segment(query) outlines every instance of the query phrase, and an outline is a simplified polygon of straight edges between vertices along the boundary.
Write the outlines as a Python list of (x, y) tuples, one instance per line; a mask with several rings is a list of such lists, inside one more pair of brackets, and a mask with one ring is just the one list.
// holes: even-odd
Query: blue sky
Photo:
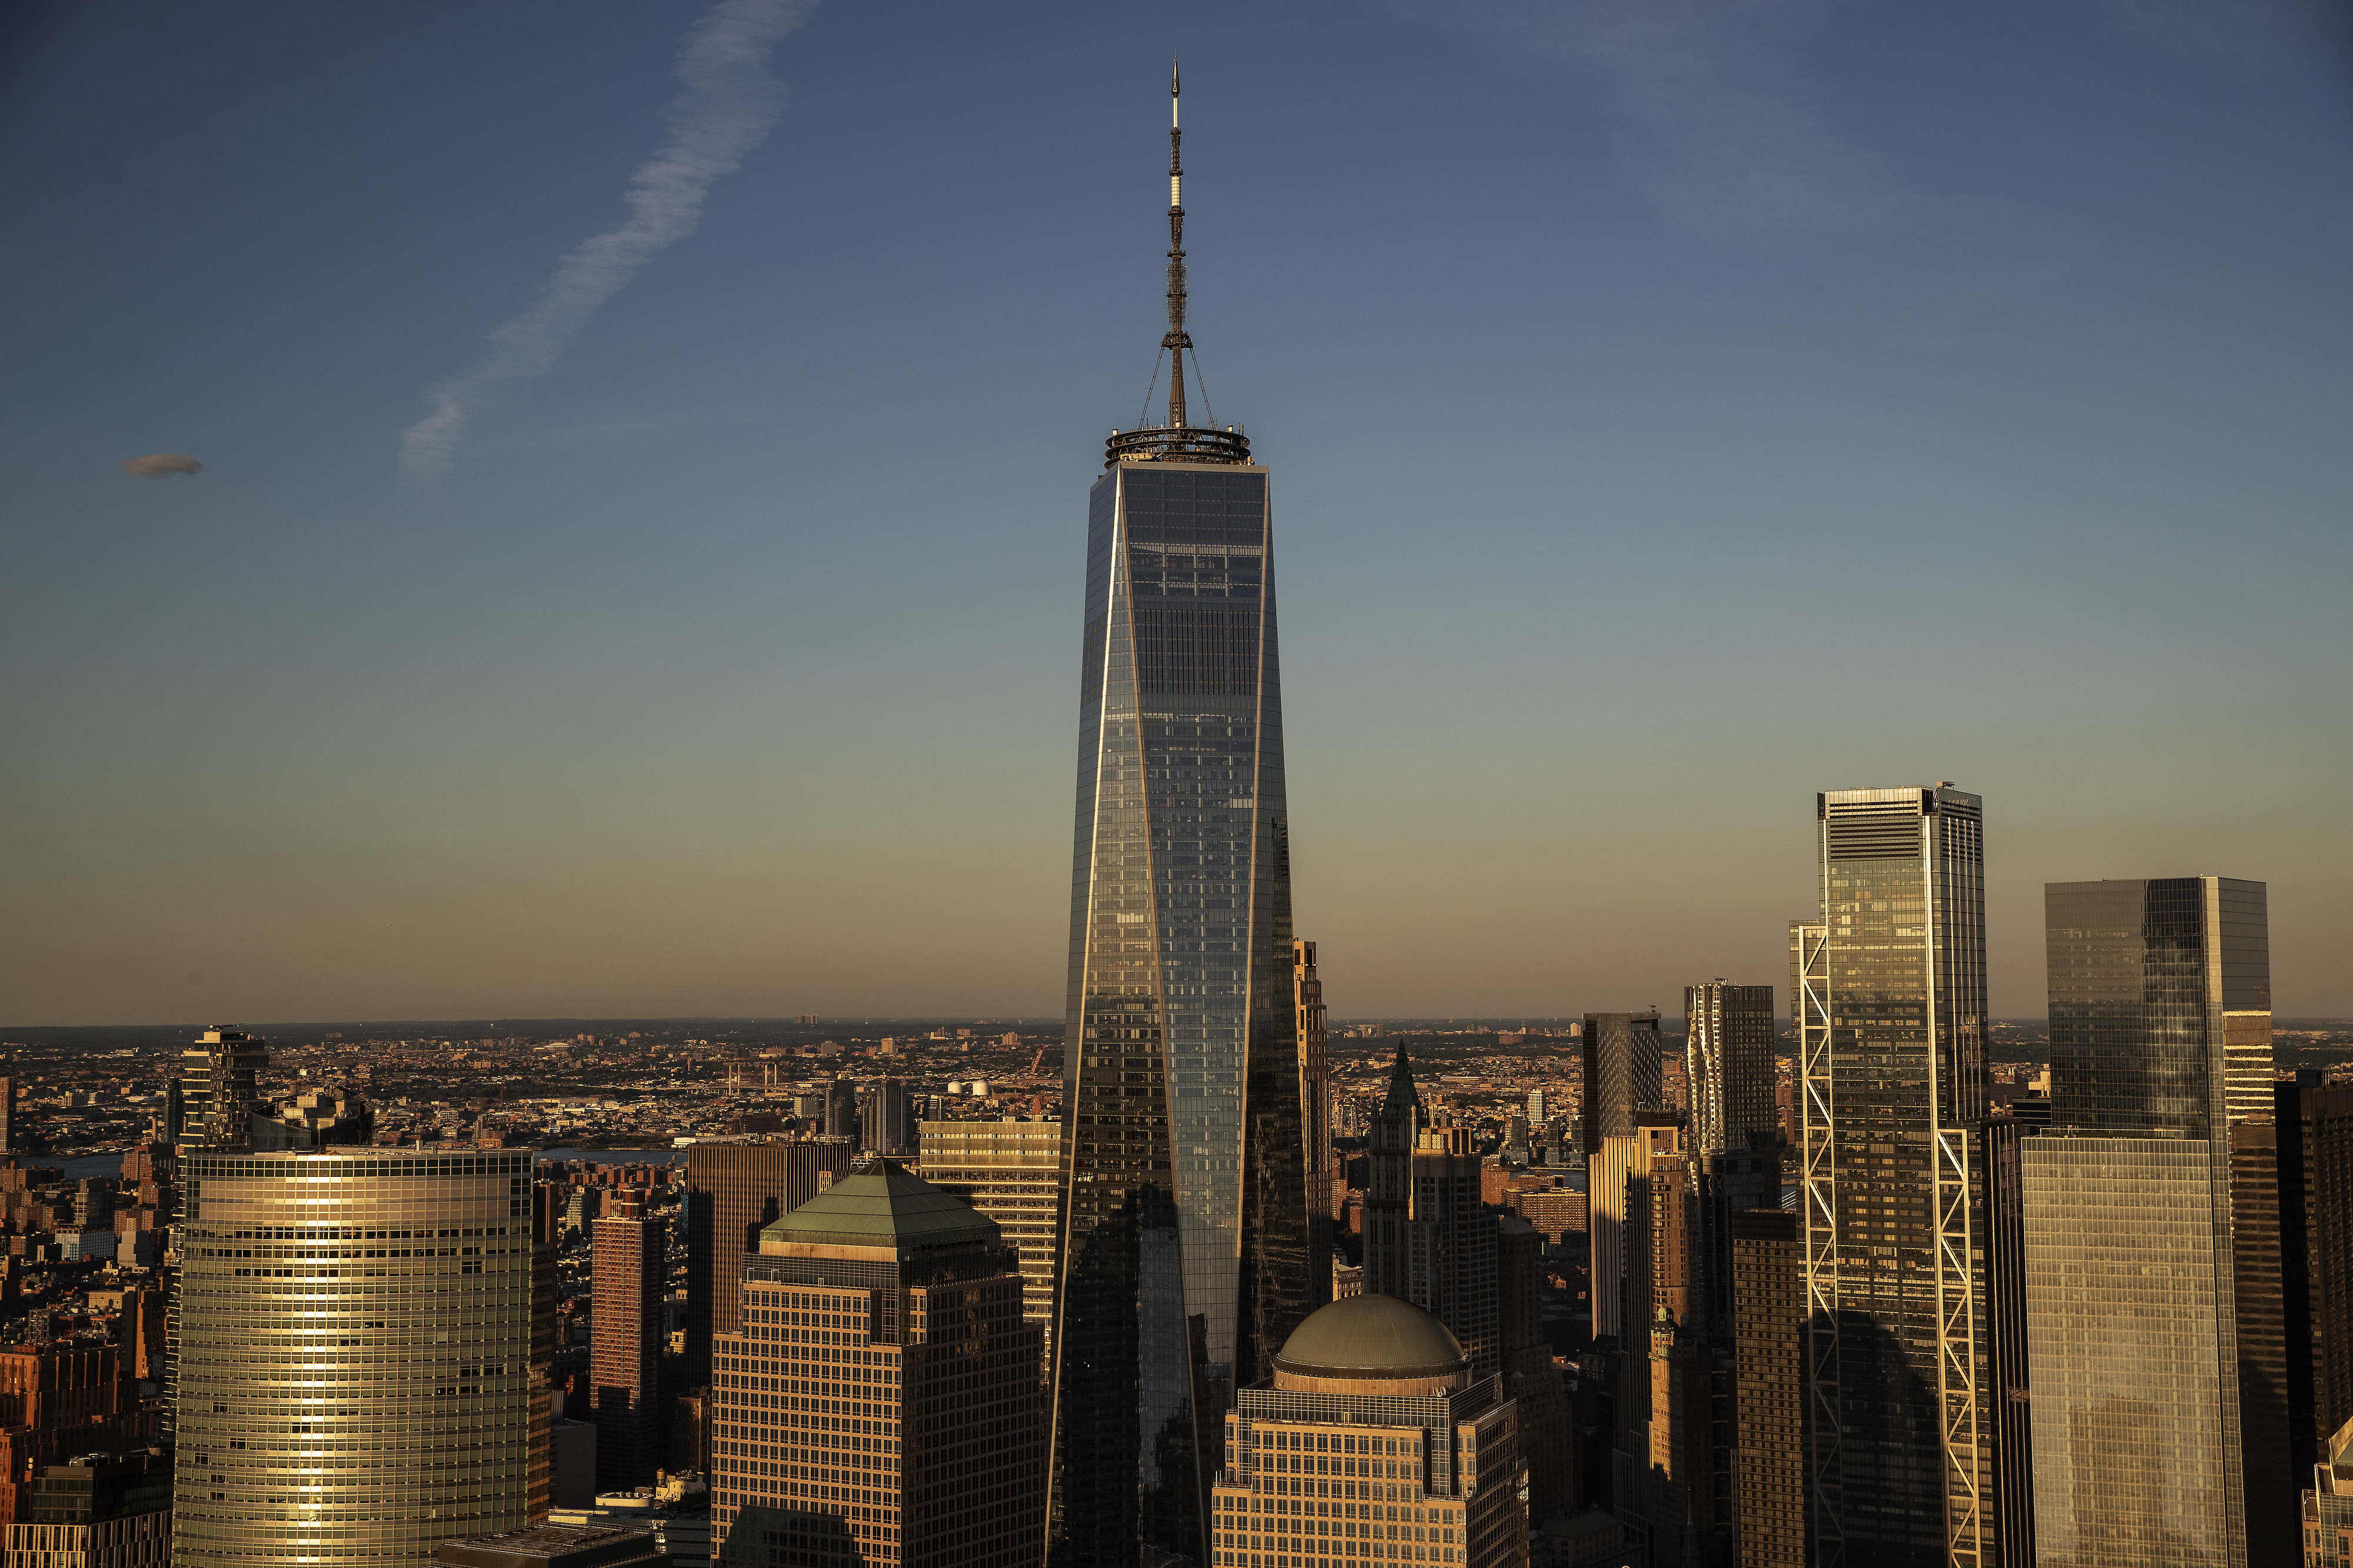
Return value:
[[(1338, 1015), (1555, 1014), (1680, 1002), (1679, 984), (1716, 975), (1785, 984), (1784, 923), (1808, 908), (1814, 791), (1948, 778), (1986, 796), (1995, 1010), (2039, 1014), (2042, 881), (2212, 872), (2269, 880), (2281, 1011), (2348, 1014), (2352, 469), (2353, 55), (2319, 7), (2084, 1), (1956, 8), (1821, 3), (1456, 4), (1135, 6), (818, 5), (765, 56), (784, 106), (688, 226), (581, 320), (545, 374), (481, 383), (438, 483), (404, 476), (400, 442), (581, 244), (621, 222), (631, 174), (659, 153), (696, 5), (20, 6), (0, 43), (0, 794), (8, 870), (0, 1017), (18, 1024), (470, 1016), (1058, 1012), (1066, 922), (1084, 494), (1109, 428), (1135, 422), (1158, 333), (1166, 57), (1184, 51), (1193, 320), (1219, 420), (1245, 422), (1274, 477), (1298, 910)], [(200, 458), (195, 476), (130, 477), (122, 461), (162, 451)]]

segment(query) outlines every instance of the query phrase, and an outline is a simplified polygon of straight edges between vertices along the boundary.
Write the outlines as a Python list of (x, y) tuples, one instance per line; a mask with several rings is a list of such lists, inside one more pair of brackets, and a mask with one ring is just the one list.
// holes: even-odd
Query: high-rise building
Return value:
[(1584, 1146), (1588, 1154), (1599, 1151), (1607, 1138), (1632, 1135), (1635, 1112), (1663, 1107), (1663, 1053), (1658, 1013), (1653, 1009), (1644, 1013), (1586, 1014), (1581, 1031)]
[(1498, 1358), (1504, 1395), (1517, 1407), (1522, 1450), (1528, 1468), (1528, 1516), (1535, 1521), (1577, 1505), (1578, 1499), (1574, 1469), (1572, 1422), (1562, 1378), (1545, 1332), (1542, 1312), (1545, 1236), (1516, 1215), (1496, 1217)]
[(1397, 1298), (1370, 1294), (1343, 1299), (1321, 1309), (1294, 1330), (1273, 1361), (1271, 1377), (1241, 1391), (1226, 1431), (1227, 1465), (1214, 1492), (1211, 1568), (1251, 1568), (1267, 1563), (1316, 1564), (1318, 1568), (1375, 1568), (1405, 1562), (1464, 1568), (1504, 1568), (1526, 1562), (1526, 1519), (1520, 1493), (1526, 1472), (1514, 1407), (1493, 1377), (1477, 1378), (1445, 1324)]
[[(1428, 1124), (1403, 1050), (1399, 1051), (1381, 1114), (1376, 1118), (1368, 1148), (1367, 1208), (1364, 1261), (1366, 1290), (1410, 1301), (1440, 1319), (1462, 1344), (1477, 1378), (1498, 1373), (1496, 1217), (1483, 1206), (1482, 1169), (1470, 1128)], [(1382, 1198), (1377, 1215), (1370, 1198), (1375, 1193)]]
[(1736, 1430), (1734, 1475), (1735, 1508), (1740, 1568), (1806, 1568), (1802, 1382), (1804, 1317), (1803, 1257), (1799, 1214), (1775, 1208), (1738, 1211), (1732, 1218)]
[(266, 1046), (260, 1038), (237, 1030), (216, 1026), (205, 1030), (195, 1046), (183, 1052), (184, 1142), (195, 1147), (238, 1152), (250, 1147), (249, 1118), (262, 1109), (257, 1079), (268, 1060)]
[(596, 1437), (597, 1489), (601, 1492), (628, 1490), (649, 1483), (661, 1461), (665, 1412), (660, 1408), (659, 1384), (668, 1286), (666, 1226), (633, 1198), (625, 1196), (594, 1224), (590, 1371)]
[(2290, 1561), (2297, 1550), (2296, 1476), (2289, 1468), (2288, 1364), (2281, 1292), (2277, 1167), (2268, 1084), (2268, 968), (2263, 885), (2211, 877), (2050, 884), (2046, 890), (2052, 1058), (2051, 1131), (2021, 1141), (2036, 1547), (2045, 1561), (2227, 1564)]
[(857, 1092), (853, 1083), (838, 1073), (827, 1083), (824, 1093), (823, 1135), (828, 1138), (844, 1139), (856, 1148), (860, 1133), (860, 1121)]
[(1588, 1158), (1587, 1223), (1593, 1336), (1612, 1336), (1631, 1346), (1647, 1330), (1654, 1305), (1647, 1259), (1651, 1224), (1648, 1208), (1630, 1210), (1630, 1193), (1647, 1202), (1648, 1184), (1655, 1163), (1682, 1169), (1685, 1134), (1676, 1112), (1646, 1110), (1627, 1135), (1613, 1135)]
[(687, 1327), (690, 1384), (699, 1384), (707, 1380), (709, 1349), (717, 1336), (734, 1332), (740, 1324), (738, 1304), (743, 1258), (757, 1249), (759, 1231), (849, 1172), (852, 1148), (847, 1140), (797, 1138), (744, 1143), (698, 1142), (688, 1149), (683, 1205), (689, 1266)]
[(918, 1175), (967, 1204), (998, 1226), (1003, 1240), (1016, 1250), (1023, 1278), (1024, 1313), (1045, 1334), (1051, 1334), (1058, 1212), (1061, 1193), (1061, 1122), (1008, 1118), (995, 1121), (927, 1121), (921, 1124)]
[(1774, 988), (1768, 985), (1740, 985), (1721, 979), (1685, 987), (1686, 1060), (1690, 1084), (1690, 1128), (1694, 1150), (1705, 1154), (1757, 1144), (1778, 1144), (1778, 1121), (1774, 1096), (1777, 1076)]
[(1994, 1568), (1995, 1520), (1983, 1140), (1988, 1098), (1980, 799), (1941, 784), (1928, 787), (1846, 790), (1817, 796), (1820, 914), (1791, 924), (1792, 994), (1801, 1107), (1800, 1209), (1805, 1223), (1810, 1487), (1815, 1552), (1821, 1568)]
[(763, 1229), (757, 1254), (742, 1260), (743, 1327), (716, 1342), (712, 1528), (714, 1556), (721, 1561), (898, 1568), (1032, 1568), (1042, 1556), (1045, 1424), (1039, 1328), (1023, 1314), (1019, 1266), (993, 1221), (886, 1160), (876, 1160)]
[(2353, 1417), (2353, 1085), (2324, 1085), (2309, 1071), (2295, 1082), (2276, 1085), (2277, 1166), (2288, 1362), (2287, 1390), (2292, 1454), (2299, 1478), (2327, 1459), (2328, 1440)]
[(1332, 1163), (1332, 1127), (1326, 1040), (1326, 1010), (1317, 969), (1315, 942), (1294, 938), (1294, 997), (1301, 1070), (1300, 1103), (1303, 1139), (1303, 1165), (1306, 1178), (1307, 1249), (1311, 1306), (1319, 1306), (1332, 1299), (1333, 1218), (1327, 1184)]
[(370, 1148), (314, 1154), (195, 1152), (181, 1163), (185, 1186), (172, 1561), (180, 1568), (306, 1561), (408, 1566), (430, 1562), (440, 1541), (523, 1527), (533, 1510), (533, 1433), (544, 1431), (546, 1370), (533, 1360), (553, 1339), (533, 1321), (544, 1277), (529, 1236), (530, 1152), (476, 1151), (457, 1156)]
[(10, 1058), (6, 1063), (6, 1076), (0, 1076), (0, 1154), (17, 1152), (15, 1129), (16, 1118), (17, 1089), (14, 1058)]
[(876, 1080), (859, 1100), (860, 1147), (868, 1152), (902, 1157), (914, 1153), (914, 1122), (906, 1085), (903, 1079), (893, 1077)]
[[(1240, 431), (1187, 417), (1182, 205), (1171, 200), (1167, 337), (1171, 395), (1166, 423), (1113, 435), (1090, 504), (1065, 1074), (1068, 1176), (1057, 1327), (1052, 1523), (1060, 1563), (1129, 1564), (1161, 1552), (1203, 1561), (1209, 1485), (1232, 1389), (1259, 1378), (1311, 1303), (1304, 1142), (1267, 473)], [(1179, 188), (1173, 123), (1171, 197)]]

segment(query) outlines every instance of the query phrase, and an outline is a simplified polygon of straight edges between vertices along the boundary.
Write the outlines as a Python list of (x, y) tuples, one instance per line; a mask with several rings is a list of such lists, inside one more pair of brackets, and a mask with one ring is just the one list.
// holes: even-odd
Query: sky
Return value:
[(1336, 1016), (1555, 1016), (1659, 1005), (1716, 975), (1787, 989), (1786, 922), (1811, 911), (1815, 792), (1947, 780), (1985, 798), (1992, 1010), (2041, 1015), (2042, 882), (2210, 873), (2268, 881), (2277, 1010), (2353, 1015), (2353, 832), (2342, 798), (2353, 759), (2353, 44), (2322, 5), (2105, 0), (1924, 6), (1810, 0), (1126, 5), (179, 5), (12, 6), (0, 50), (0, 1024), (533, 1016), (1059, 1015), (1064, 984), (1086, 495), (1110, 429), (1137, 423), (1160, 331), (1167, 60), (1183, 54), (1192, 325), (1218, 421), (1242, 423), (1272, 475), (1296, 909)]

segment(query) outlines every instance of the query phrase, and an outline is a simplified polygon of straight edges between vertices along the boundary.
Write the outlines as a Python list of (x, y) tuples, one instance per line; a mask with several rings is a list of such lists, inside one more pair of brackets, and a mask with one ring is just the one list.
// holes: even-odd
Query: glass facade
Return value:
[(1833, 791), (1818, 798), (1821, 918), (1792, 925), (1792, 994), (1799, 1031), (1813, 1525), (1822, 1563), (1992, 1566), (1991, 1430), (1979, 1397), (1989, 1370), (1982, 1127), (1987, 1109), (1981, 814), (1979, 797), (1944, 786)]
[[(2221, 1426), (2232, 1466), (2230, 1555), (2179, 1555), (2209, 1549), (2179, 1544), (2172, 1515), (2154, 1502), (2112, 1504), (2097, 1532), (2099, 1539), (2148, 1540), (2154, 1561), (2270, 1562), (2296, 1552), (2290, 1373), (2281, 1237), (2280, 1158), (2273, 1098), (2265, 887), (2259, 882), (2195, 877), (2059, 883), (2046, 886), (2053, 1130), (2107, 1144), (2159, 1141), (2201, 1151), (2209, 1171), (2200, 1221), (2212, 1231), (2222, 1263), (2206, 1300), (2182, 1302), (2179, 1312), (2205, 1311), (2221, 1321), (2197, 1328), (2227, 1342), (2233, 1385), (2203, 1419)], [(2124, 1281), (2117, 1302), (2084, 1301), (2077, 1310), (2128, 1312), (2147, 1288)], [(2141, 1223), (2156, 1227), (2185, 1221), (2157, 1210), (2179, 1199), (2151, 1189)], [(2054, 1542), (2043, 1525), (2042, 1544), (2076, 1561), (2107, 1561), (2082, 1543)], [(2045, 1333), (2031, 1300), (2028, 1345), (2039, 1378)], [(2039, 1380), (2034, 1441), (2039, 1470), (2047, 1464)]]
[(535, 1322), (534, 1256), (529, 1211), (532, 1154), (522, 1152), (443, 1156), (374, 1151), (349, 1155), (194, 1153), (182, 1163), (185, 1180), (172, 1560), (174, 1564), (426, 1564), (444, 1540), (522, 1529), (533, 1509), (533, 1442), (545, 1432), (545, 1379), (534, 1362), (553, 1351), (548, 1325)]
[(1663, 1053), (1657, 1012), (1640, 1014), (1585, 1014), (1581, 1030), (1584, 1147), (1588, 1153), (1599, 1151), (1608, 1138), (1632, 1136), (1636, 1111), (1659, 1109), (1663, 1103)]
[(1091, 500), (1067, 1029), (1064, 1261), (1058, 1305), (1054, 1520), (1059, 1562), (1125, 1563), (1145, 1548), (1200, 1563), (1208, 1482), (1231, 1390), (1258, 1377), (1309, 1306), (1303, 1126), (1267, 476), (1262, 467), (1120, 459), (1097, 480)]
[(2226, 1205), (2211, 1140), (2040, 1135), (2021, 1142), (2038, 1563), (2048, 1568), (2235, 1568), (2246, 1563)]

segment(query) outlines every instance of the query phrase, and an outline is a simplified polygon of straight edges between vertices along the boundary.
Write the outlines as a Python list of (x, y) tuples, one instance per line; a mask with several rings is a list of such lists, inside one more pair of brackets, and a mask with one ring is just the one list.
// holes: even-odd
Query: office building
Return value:
[(1245, 436), (1187, 418), (1182, 205), (1171, 202), (1167, 422), (1113, 435), (1090, 500), (1066, 1047), (1069, 1181), (1057, 1325), (1052, 1526), (1063, 1562), (1124, 1565), (1162, 1552), (1203, 1561), (1209, 1479), (1231, 1390), (1258, 1378), (1312, 1300), (1285, 791), (1267, 469), (1252, 464)]
[(1993, 1473), (1982, 1130), (1988, 1110), (1980, 800), (1945, 785), (1839, 791), (1817, 796), (1820, 913), (1791, 924), (1792, 1007), (1797, 1028), (1808, 1329), (1809, 1488), (1816, 1556), (1822, 1568), (1902, 1568), (1936, 1563), (1992, 1568), (1997, 1538)]
[(1484, 1378), (1499, 1372), (1496, 1217), (1482, 1205), (1482, 1173), (1471, 1128), (1428, 1124), (1404, 1052), (1399, 1050), (1381, 1114), (1375, 1119), (1368, 1145), (1367, 1200), (1364, 1260), (1365, 1289), (1410, 1301), (1443, 1321), (1464, 1348), (1474, 1377)]
[(928, 1121), (921, 1124), (921, 1157), (915, 1173), (970, 1205), (998, 1226), (1003, 1240), (1016, 1251), (1023, 1278), (1024, 1314), (1050, 1337), (1058, 1254), (1055, 1246), (1059, 1203), (1061, 1195), (1061, 1122), (1008, 1118), (995, 1121)]
[(0, 1154), (18, 1152), (16, 1131), (17, 1091), (15, 1062), (13, 1057), (6, 1063), (6, 1076), (0, 1076)]
[(2268, 965), (2263, 885), (2210, 877), (2050, 884), (2046, 889), (2052, 1101), (2050, 1131), (2020, 1141), (2036, 1548), (2046, 1562), (2229, 1564), (2292, 1561), (2299, 1547), (2287, 1418), (2288, 1361), (2280, 1274), (2278, 1173), (2268, 1082)]
[(827, 1137), (848, 1141), (853, 1148), (857, 1146), (860, 1132), (858, 1096), (853, 1083), (836, 1073), (824, 1088), (821, 1133)]
[(1803, 1386), (1804, 1286), (1800, 1218), (1795, 1212), (1777, 1209), (1739, 1211), (1732, 1217), (1736, 1431), (1734, 1470), (1734, 1507), (1740, 1568), (1807, 1568), (1803, 1472)]
[(875, 1160), (762, 1230), (758, 1253), (742, 1262), (744, 1326), (716, 1342), (712, 1530), (719, 1560), (885, 1568), (1034, 1568), (1043, 1552), (1045, 1416), (1039, 1328), (1023, 1315), (1019, 1264), (993, 1221), (886, 1160)]
[[(1683, 1169), (1684, 1133), (1676, 1112), (1644, 1111), (1630, 1134), (1611, 1137), (1588, 1159), (1587, 1225), (1594, 1338), (1611, 1336), (1630, 1344), (1647, 1331), (1654, 1304), (1646, 1259), (1651, 1224), (1646, 1200), (1654, 1165)], [(1629, 1211), (1630, 1192), (1645, 1204), (1639, 1211)]]
[(2328, 1440), (2353, 1417), (2353, 1085), (2325, 1085), (2308, 1069), (2296, 1082), (2275, 1085), (2278, 1198), (2286, 1341), (2293, 1352), (2286, 1365), (2291, 1456), (2300, 1477), (2326, 1461)]
[(199, 1152), (185, 1158), (173, 1553), (178, 1568), (304, 1560), (384, 1565), (426, 1563), (442, 1541), (523, 1527), (533, 1506), (534, 1436), (546, 1430), (545, 1369), (533, 1360), (552, 1350), (552, 1332), (533, 1314), (549, 1299), (529, 1232), (530, 1152), (481, 1151), (452, 1155), (374, 1149), (313, 1154)]
[(1306, 1179), (1307, 1252), (1311, 1309), (1332, 1300), (1333, 1217), (1327, 1184), (1333, 1161), (1331, 1111), (1326, 1039), (1326, 1010), (1317, 969), (1315, 942), (1303, 939), (1293, 939), (1293, 985), (1300, 1066), (1300, 1111), (1303, 1136), (1303, 1167)]
[(659, 1401), (659, 1378), (665, 1330), (663, 1312), (668, 1292), (667, 1231), (661, 1219), (646, 1214), (636, 1199), (625, 1196), (594, 1224), (590, 1373), (596, 1437), (597, 1489), (601, 1491), (621, 1491), (649, 1483), (662, 1461), (665, 1415)]
[(1631, 1136), (1637, 1112), (1664, 1108), (1663, 1054), (1658, 1013), (1653, 1009), (1644, 1013), (1586, 1014), (1580, 1032), (1583, 1072), (1584, 1146), (1588, 1154), (1599, 1151), (1607, 1138)]
[(683, 1201), (689, 1265), (687, 1329), (690, 1384), (707, 1381), (709, 1348), (718, 1335), (733, 1333), (739, 1326), (738, 1301), (743, 1258), (757, 1249), (760, 1229), (810, 1198), (849, 1171), (852, 1150), (848, 1140), (815, 1137), (739, 1143), (699, 1142), (688, 1148)]
[(82, 1454), (67, 1462), (39, 1466), (17, 1484), (14, 1518), (0, 1533), (0, 1568), (161, 1568), (169, 1561), (172, 1496), (171, 1461), (162, 1452), (139, 1451), (121, 1454)]
[(914, 1121), (905, 1081), (896, 1078), (885, 1078), (871, 1084), (859, 1100), (860, 1147), (867, 1152), (894, 1156), (912, 1155), (914, 1152)]
[(1503, 1395), (1517, 1408), (1520, 1446), (1528, 1468), (1528, 1517), (1541, 1519), (1578, 1503), (1570, 1412), (1560, 1372), (1545, 1333), (1541, 1305), (1544, 1282), (1543, 1234), (1515, 1215), (1494, 1219), (1497, 1262), (1497, 1339)]
[(1478, 1378), (1445, 1325), (1406, 1301), (1377, 1294), (1335, 1300), (1306, 1319), (1282, 1347), (1269, 1378), (1241, 1391), (1225, 1433), (1226, 1463), (1213, 1493), (1212, 1568), (1250, 1568), (1288, 1563), (1301, 1568), (1369, 1568), (1404, 1563), (1501, 1568), (1525, 1563), (1527, 1524), (1520, 1492), (1525, 1472), (1514, 1407), (1493, 1377)]

